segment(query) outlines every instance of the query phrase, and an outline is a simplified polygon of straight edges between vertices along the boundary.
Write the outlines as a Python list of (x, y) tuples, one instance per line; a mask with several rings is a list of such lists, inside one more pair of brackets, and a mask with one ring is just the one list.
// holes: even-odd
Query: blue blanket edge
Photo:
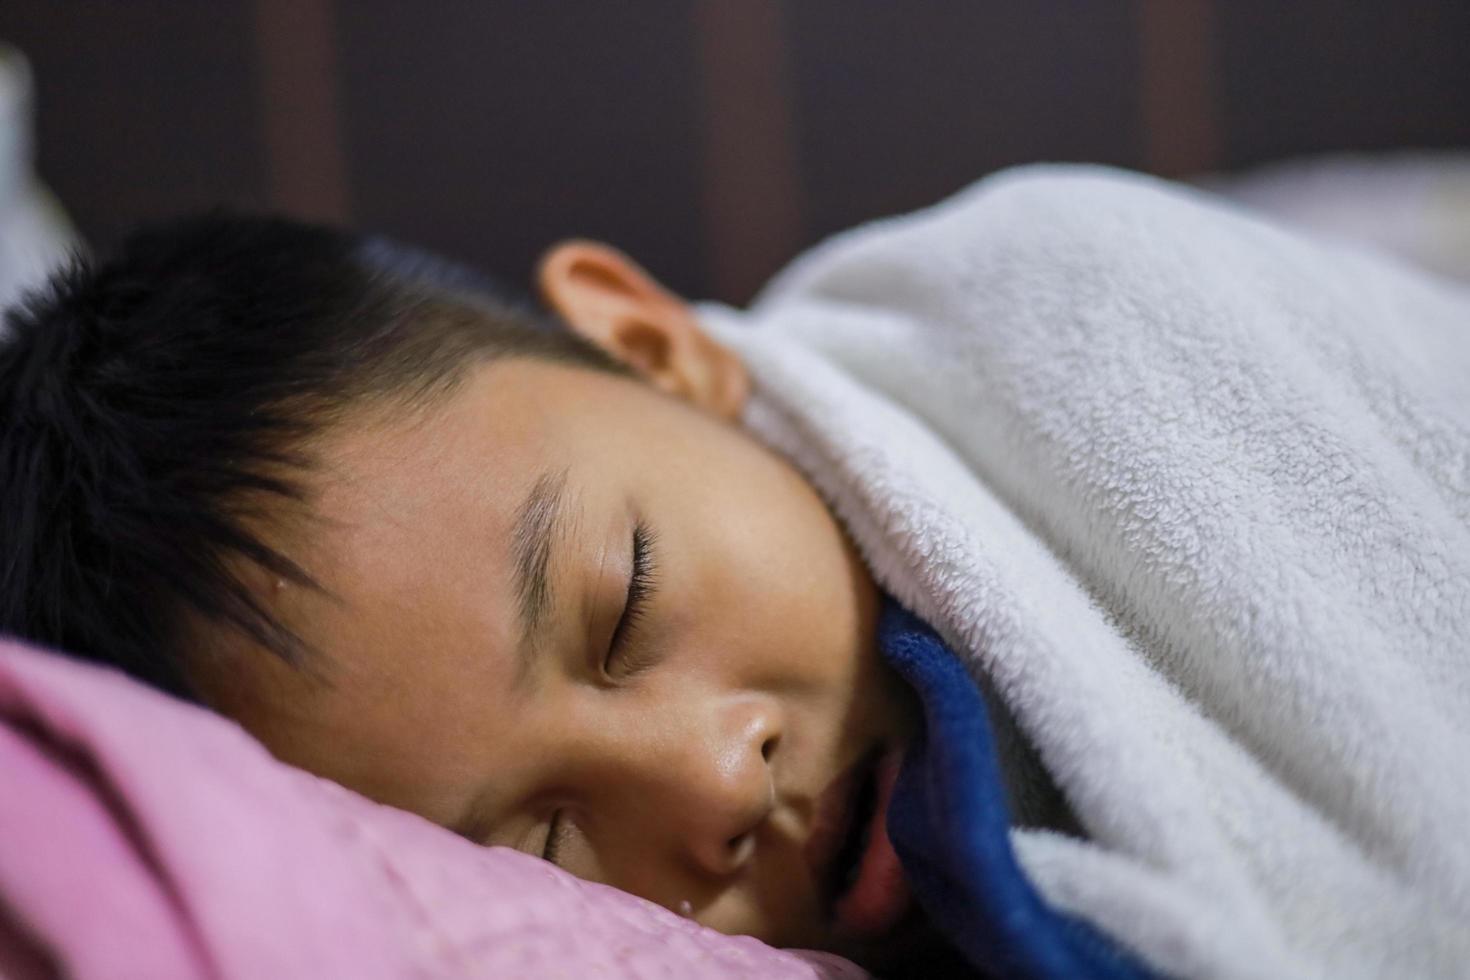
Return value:
[(879, 645), (885, 659), (917, 693), (923, 705), (924, 729), (907, 751), (888, 812), (889, 834), (914, 892), (931, 921), (979, 972), (1008, 977), (1134, 979), (1155, 976), (1132, 956), (1088, 922), (1056, 910), (1046, 903), (1020, 869), (1011, 845), (1011, 825), (986, 704), (968, 670), (926, 623), (890, 599), (880, 618)]

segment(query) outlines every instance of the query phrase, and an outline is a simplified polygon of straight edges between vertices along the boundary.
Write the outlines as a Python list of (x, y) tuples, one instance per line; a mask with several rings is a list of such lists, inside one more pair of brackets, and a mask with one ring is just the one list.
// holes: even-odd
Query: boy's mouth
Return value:
[(912, 901), (899, 861), (886, 834), (886, 812), (903, 758), (901, 749), (875, 749), (833, 782), (818, 800), (817, 813), (805, 852), (840, 932), (853, 938), (870, 939), (886, 933), (902, 918)]

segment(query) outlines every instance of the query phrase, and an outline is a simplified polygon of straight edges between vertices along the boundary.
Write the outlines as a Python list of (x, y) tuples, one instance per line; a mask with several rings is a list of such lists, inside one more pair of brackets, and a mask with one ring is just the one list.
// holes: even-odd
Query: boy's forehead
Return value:
[(653, 438), (647, 427), (649, 406), (673, 405), (672, 399), (652, 398), (641, 386), (620, 377), (527, 358), (504, 358), (479, 365), (448, 393), (413, 407), (381, 406), (337, 424), (317, 448), (318, 468), (312, 481), (314, 507), (329, 525), (337, 525), (351, 543), (402, 543), (403, 527), (417, 527), (424, 536), (437, 531), (462, 544), (469, 538), (482, 548), (487, 540), (508, 546), (519, 510), (546, 474), (579, 473), (583, 490), (611, 484), (631, 445)]
[(318, 447), (310, 497), (315, 527), (289, 553), (325, 588), (328, 598), (301, 594), (279, 598), (301, 606), (282, 611), (303, 618), (303, 635), (329, 651), (372, 629), (369, 638), (377, 647), (393, 647), (375, 667), (401, 669), (393, 657), (420, 646), (431, 634), (449, 655), (492, 661), (499, 670), (518, 646), (525, 616), (518, 599), (538, 548), (516, 547), (537, 487), (555, 487), (565, 507), (555, 508), (569, 521), (563, 541), (590, 531), (577, 517), (610, 509), (601, 504), (625, 499), (619, 489), (627, 440), (645, 437), (627, 432), (645, 420), (650, 397), (635, 384), (613, 376), (541, 362), (506, 359), (484, 365), (442, 399), (406, 410), (380, 409), (343, 422)]
[[(358, 772), (339, 769), (361, 759), (390, 756), (413, 742), (451, 747), (472, 741), (452, 726), (497, 715), (486, 709), (512, 689), (519, 627), (512, 570), (516, 513), (545, 470), (545, 451), (537, 452), (535, 435), (542, 428), (531, 413), (486, 413), (483, 394), (467, 390), (411, 417), (345, 423), (321, 446), (309, 497), (314, 516), (305, 533), (282, 548), (321, 585), (322, 591), (263, 582), (257, 594), (320, 658), (319, 682), (259, 650), (241, 651), (227, 689), (205, 698), (239, 719), (287, 760), (353, 785), (395, 774), (391, 767)], [(505, 438), (506, 422), (531, 438)], [(447, 772), (457, 765), (451, 754), (435, 762)], [(398, 791), (385, 784), (374, 795), (397, 799)]]
[(517, 474), (532, 470), (521, 482), (533, 482), (535, 458), (550, 449), (554, 432), (543, 397), (516, 397), (519, 389), (517, 366), (495, 362), (472, 370), (460, 384), (419, 404), (383, 403), (347, 417), (329, 430), (320, 447), (322, 488), (372, 493), (377, 487), (442, 477), (446, 480), (472, 472), (515, 483)]
[[(409, 548), (437, 540), (459, 544), (506, 542), (519, 504), (542, 474), (557, 467), (558, 448), (552, 419), (536, 399), (515, 399), (513, 386), (498, 382), (504, 370), (480, 370), (451, 391), (425, 404), (405, 408), (381, 407), (341, 421), (316, 447), (315, 471), (310, 478), (312, 507), (330, 532), (324, 550), (340, 561), (350, 557), (343, 548)], [(387, 560), (390, 555), (376, 554), (375, 561)]]
[(548, 468), (555, 449), (544, 416), (531, 407), (498, 398), (492, 385), (466, 386), (426, 409), (416, 409), (410, 417), (347, 427), (323, 454), (313, 503), (328, 528), (321, 555), (331, 566), (326, 572), (373, 578), (395, 574), (420, 576), (436, 565), (460, 573), (472, 570), (460, 566), (472, 560), (482, 588), (486, 568), (502, 568), (511, 542), (517, 507)]

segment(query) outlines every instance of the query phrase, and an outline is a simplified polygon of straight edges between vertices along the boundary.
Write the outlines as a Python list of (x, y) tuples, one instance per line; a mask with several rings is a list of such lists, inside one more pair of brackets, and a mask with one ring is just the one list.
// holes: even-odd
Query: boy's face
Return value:
[(871, 578), (820, 499), (793, 469), (729, 423), (630, 378), (542, 361), (504, 359), (476, 368), (456, 392), (412, 419), (360, 419), (335, 426), (319, 447), (324, 463), (313, 479), (315, 523), (286, 548), (329, 593), (266, 584), (272, 607), (320, 653), (325, 684), (259, 654), (235, 656), (199, 673), (205, 699), (242, 721), (281, 758), (489, 843), (542, 855), (554, 826), (555, 860), (569, 871), (643, 896), (725, 932), (754, 935), (774, 944), (834, 949), (859, 957), (877, 936), (848, 936), (834, 918), (828, 868), (811, 866), (807, 850), (821, 797), (849, 769), (904, 744), (915, 718), (906, 691), (881, 662), (874, 644), (877, 598)]

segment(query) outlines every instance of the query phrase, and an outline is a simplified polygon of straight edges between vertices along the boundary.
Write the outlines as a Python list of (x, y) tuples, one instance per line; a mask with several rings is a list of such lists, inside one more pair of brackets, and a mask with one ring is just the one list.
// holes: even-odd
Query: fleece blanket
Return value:
[(1013, 719), (1066, 799), (1083, 833), (1015, 828), (1010, 839), (1023, 869), (1052, 907), (1089, 921), (1160, 973), (1204, 977), (1463, 977), (1470, 954), (1470, 490), (1470, 292), (1369, 254), (1304, 239), (1192, 191), (1104, 169), (1041, 167), (1000, 174), (927, 211), (854, 229), (807, 253), (773, 281), (747, 312), (703, 303), (700, 319), (746, 359), (757, 387), (745, 419), (753, 431), (794, 460), (823, 491), (888, 591), (934, 626)]
[(600, 977), (857, 978), (867, 975), (847, 961), (826, 954), (779, 951), (750, 938), (723, 936), (633, 896), (573, 878), (546, 862), (505, 848), (483, 848), (408, 813), (374, 804), (334, 784), (277, 763), (239, 727), (217, 716), (166, 697), (117, 673), (0, 641), (0, 978), (227, 978)]

